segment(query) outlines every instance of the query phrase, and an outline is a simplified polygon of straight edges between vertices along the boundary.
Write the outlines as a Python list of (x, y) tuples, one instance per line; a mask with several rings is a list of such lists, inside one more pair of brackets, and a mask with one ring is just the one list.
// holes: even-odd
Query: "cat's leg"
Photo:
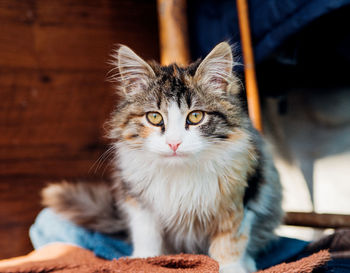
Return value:
[(133, 246), (133, 250), (132, 257), (138, 258), (145, 257), (149, 257), (158, 256), (162, 254), (162, 250), (163, 242), (161, 229), (159, 224), (154, 216), (151, 211), (140, 206), (135, 199), (130, 199), (124, 204), (129, 220), (129, 224), (132, 240)]
[(243, 234), (248, 239), (246, 242), (245, 248), (245, 252), (243, 258), (243, 262), (245, 267), (248, 271), (249, 272), (254, 272), (257, 270), (255, 260), (247, 253), (247, 249), (248, 243), (250, 236), (253, 223), (255, 219), (255, 213), (249, 209), (245, 209), (243, 221), (242, 222), (240, 228), (238, 232), (239, 234)]
[(210, 256), (219, 262), (220, 268), (220, 273), (239, 273), (256, 272), (255, 260), (247, 254), (247, 247), (254, 215), (254, 212), (246, 210), (243, 218), (243, 208), (242, 211), (229, 214), (218, 223), (218, 230), (214, 235), (211, 240), (209, 251)]

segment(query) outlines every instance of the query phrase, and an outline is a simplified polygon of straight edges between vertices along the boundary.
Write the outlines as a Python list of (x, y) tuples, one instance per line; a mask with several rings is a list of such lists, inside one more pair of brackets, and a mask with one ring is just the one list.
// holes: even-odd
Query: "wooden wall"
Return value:
[(130, 46), (143, 57), (159, 59), (156, 1), (118, 0), (25, 0), (1, 0), (0, 5), (0, 259), (27, 253), (32, 248), (28, 236), (28, 229), (40, 209), (39, 191), (47, 181), (59, 180), (96, 179), (105, 178), (104, 166), (96, 170), (91, 166), (106, 149), (107, 142), (103, 137), (103, 124), (115, 104), (116, 98), (110, 83), (106, 82), (106, 75), (110, 68), (106, 63), (115, 44), (122, 43)]

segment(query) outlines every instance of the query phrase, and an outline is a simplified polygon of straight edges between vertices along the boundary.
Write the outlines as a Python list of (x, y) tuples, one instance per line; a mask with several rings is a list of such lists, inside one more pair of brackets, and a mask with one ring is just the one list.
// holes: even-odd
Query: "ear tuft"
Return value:
[(197, 83), (206, 87), (211, 90), (218, 91), (226, 91), (227, 87), (233, 79), (232, 69), (233, 65), (233, 59), (231, 46), (226, 42), (222, 42), (215, 47), (206, 57), (200, 64), (195, 73), (194, 79)]
[[(155, 76), (153, 69), (140, 57), (133, 51), (129, 47), (122, 45), (112, 56), (113, 58), (112, 65), (116, 66), (119, 72), (117, 79), (120, 83), (122, 91), (126, 94), (133, 94), (143, 90), (148, 86), (149, 80)], [(111, 79), (115, 79), (115, 75), (114, 77)]]

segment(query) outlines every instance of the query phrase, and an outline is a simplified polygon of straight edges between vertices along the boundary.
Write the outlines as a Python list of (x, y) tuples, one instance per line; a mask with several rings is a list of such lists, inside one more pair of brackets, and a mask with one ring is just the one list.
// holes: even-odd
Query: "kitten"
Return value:
[(208, 254), (220, 263), (220, 272), (252, 272), (256, 270), (254, 257), (274, 236), (273, 230), (279, 225), (283, 214), (281, 208), (281, 188), (277, 171), (261, 137), (252, 126), (239, 98), (239, 83), (232, 70), (234, 64), (230, 44), (223, 42), (216, 46), (202, 62), (196, 62), (185, 68), (174, 64), (164, 67), (153, 62), (147, 63), (126, 46), (121, 46), (117, 52), (114, 62), (119, 71), (120, 90), (123, 96), (117, 109), (112, 115), (109, 134), (116, 151), (115, 167), (117, 171), (111, 189), (103, 185), (90, 186), (86, 184), (54, 184), (43, 190), (43, 203), (75, 222), (89, 228), (109, 233), (129, 228), (134, 248), (133, 257), (144, 257), (183, 252)]

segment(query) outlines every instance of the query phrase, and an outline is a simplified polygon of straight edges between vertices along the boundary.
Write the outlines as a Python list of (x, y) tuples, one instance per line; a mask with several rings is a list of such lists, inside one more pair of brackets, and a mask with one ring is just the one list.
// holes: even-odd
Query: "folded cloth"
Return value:
[[(92, 251), (99, 257), (111, 260), (112, 259), (131, 255), (132, 251), (132, 245), (122, 239), (89, 230), (76, 225), (71, 222), (64, 219), (49, 208), (42, 210), (30, 229), (30, 237), (35, 250), (50, 243), (57, 242), (63, 242), (75, 245)], [(306, 247), (308, 242), (295, 239), (280, 237), (272, 243), (265, 251), (261, 253), (257, 259), (257, 265), (258, 269), (263, 269), (280, 263), (287, 259), (296, 255)]]
[(303, 251), (307, 246), (309, 242), (301, 240), (291, 238), (283, 237), (279, 237), (279, 238), (271, 242), (269, 246), (260, 253), (259, 254), (256, 259), (257, 269), (263, 269), (268, 268), (275, 265), (283, 262), (294, 257)]
[(133, 259), (121, 258), (117, 260), (108, 261), (97, 257), (90, 251), (72, 245), (61, 243), (52, 243), (32, 252), (25, 256), (7, 260), (0, 261), (0, 273), (47, 273), (51, 272), (60, 273), (89, 273), (93, 272), (128, 273), (158, 273), (156, 272), (169, 273), (174, 272), (174, 268), (179, 273), (183, 272), (190, 273), (202, 272), (211, 273), (219, 273), (219, 266), (216, 261), (204, 255), (199, 255), (183, 254), (179, 255), (165, 256), (143, 259)]
[[(44, 209), (38, 216), (35, 222), (30, 229), (30, 236), (33, 244), (36, 249), (48, 247), (46, 245), (56, 242), (62, 242), (81, 247), (93, 251), (96, 256), (110, 260), (117, 258), (128, 256), (132, 253), (132, 247), (126, 240), (126, 238), (118, 238), (85, 229), (74, 224), (62, 218), (50, 209)], [(264, 252), (260, 253), (256, 260), (258, 269), (265, 269), (283, 262), (292, 262), (297, 261), (322, 249), (329, 249), (332, 260), (327, 263), (327, 265), (321, 268), (316, 272), (334, 272), (341, 273), (350, 272), (350, 229), (338, 230), (333, 234), (325, 237), (315, 242), (309, 243), (305, 241), (281, 237), (272, 243)], [(269, 272), (280, 272), (278, 271), (266, 271)], [(275, 270), (273, 266), (270, 270)], [(289, 271), (292, 272), (301, 272), (299, 271)]]
[[(45, 208), (38, 216), (35, 222), (30, 229), (30, 237), (35, 250), (50, 243), (57, 242), (64, 242), (85, 248), (93, 251), (98, 256), (107, 259), (117, 258), (131, 255), (132, 251), (132, 246), (124, 240), (86, 229), (76, 225), (71, 222), (64, 219), (50, 209)], [(304, 249), (307, 246), (308, 242), (290, 238), (280, 237), (272, 243), (265, 251), (260, 254), (257, 260), (257, 267), (261, 269), (269, 267), (273, 265), (278, 264), (285, 260), (294, 256)]]
[(297, 260), (303, 257), (305, 257), (322, 249), (327, 249), (330, 253), (332, 260), (328, 262), (326, 266), (323, 267), (316, 272), (321, 273), (321, 272), (344, 273), (350, 273), (350, 229), (339, 229), (332, 234), (324, 237), (318, 240), (311, 243), (302, 251), (295, 256), (287, 260), (290, 261)]
[(64, 219), (50, 209), (44, 209), (39, 214), (36, 219), (34, 224), (31, 227), (29, 232), (31, 241), (35, 249), (37, 249), (53, 242), (62, 242), (78, 246), (92, 251), (99, 257), (111, 260), (111, 259), (126, 256), (130, 256), (132, 252), (132, 248), (131, 244), (123, 240), (111, 236), (85, 229), (76, 225), (71, 222)]
[(333, 258), (342, 259), (350, 259), (350, 229), (338, 229), (332, 234), (324, 237), (320, 239), (309, 244), (304, 250), (305, 256), (309, 254), (309, 253), (313, 253), (323, 249), (329, 249)]
[[(97, 257), (90, 251), (74, 246), (61, 243), (54, 243), (45, 246), (25, 256), (3, 261), (0, 261), (0, 272), (5, 273), (54, 273), (88, 273), (92, 272), (129, 273), (155, 273), (159, 272), (166, 273), (176, 272), (181, 273), (219, 273), (219, 266), (216, 261), (204, 255), (197, 255), (185, 254), (164, 256), (141, 259), (137, 259), (121, 258), (117, 260), (108, 261)], [(329, 260), (330, 258), (328, 251), (323, 251), (289, 264), (284, 263), (259, 272), (261, 273), (311, 273), (315, 269)]]

